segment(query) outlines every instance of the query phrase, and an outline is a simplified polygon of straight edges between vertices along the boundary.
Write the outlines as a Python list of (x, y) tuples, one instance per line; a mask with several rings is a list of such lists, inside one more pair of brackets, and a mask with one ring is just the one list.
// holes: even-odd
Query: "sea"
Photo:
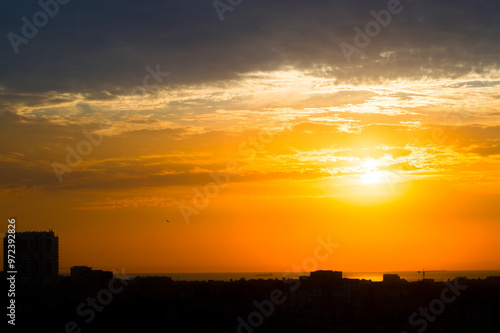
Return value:
[[(176, 281), (233, 281), (243, 279), (247, 280), (256, 279), (281, 279), (286, 276), (288, 278), (297, 278), (300, 276), (309, 276), (310, 272), (298, 272), (294, 273), (276, 272), (248, 272), (244, 273), (126, 273), (128, 277), (163, 276), (169, 277)], [(457, 277), (465, 277), (469, 279), (484, 279), (491, 276), (500, 276), (500, 270), (479, 271), (481, 270), (473, 271), (426, 271), (425, 276), (426, 279), (434, 279), (434, 281), (445, 281), (452, 280)], [(422, 272), (414, 271), (389, 271), (385, 272), (343, 272), (343, 278), (356, 279), (361, 279), (370, 280), (374, 282), (383, 280), (383, 274), (398, 274), (401, 278), (410, 282), (422, 280), (423, 276)]]

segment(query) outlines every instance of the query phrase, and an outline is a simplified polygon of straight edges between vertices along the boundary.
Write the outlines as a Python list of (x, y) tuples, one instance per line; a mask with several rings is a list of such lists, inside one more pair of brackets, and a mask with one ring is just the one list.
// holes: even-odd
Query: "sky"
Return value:
[(0, 204), (6, 233), (8, 218), (15, 218), (17, 231), (54, 231), (59, 238), (60, 272), (69, 272), (70, 266), (85, 265), (100, 269), (150, 273), (188, 272), (262, 272), (291, 270), (313, 257), (321, 238), (339, 245), (313, 268), (349, 271), (456, 270), (500, 270), (500, 43), (499, 2), (486, 0), (313, 1), (281, 0), (213, 1), (209, 0), (157, 1), (3, 1), (0, 7)]

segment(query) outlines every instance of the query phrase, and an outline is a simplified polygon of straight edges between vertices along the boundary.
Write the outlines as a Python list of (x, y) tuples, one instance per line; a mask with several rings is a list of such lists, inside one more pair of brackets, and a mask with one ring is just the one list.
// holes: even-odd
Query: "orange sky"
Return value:
[[(387, 271), (427, 269), (452, 270), (500, 270), (500, 167), (500, 152), (499, 73), (469, 75), (456, 80), (444, 79), (393, 80), (365, 85), (336, 85), (333, 81), (288, 67), (278, 71), (249, 73), (224, 83), (192, 85), (155, 92), (145, 97), (123, 95), (119, 99), (90, 101), (77, 94), (64, 95), (65, 101), (32, 106), (18, 103), (11, 112), (2, 114), (1, 132), (12, 139), (2, 153), (4, 178), (8, 179), (0, 194), (5, 219), (15, 217), (19, 231), (54, 229), (60, 240), (60, 272), (67, 272), (74, 265), (139, 272), (219, 272), (286, 271), (314, 254), (318, 237), (329, 237), (340, 246), (318, 268), (348, 271)], [(94, 132), (92, 150), (58, 180), (53, 164), (66, 166), (67, 148), (83, 151), (87, 137), (81, 131)], [(203, 194), (207, 184), (214, 181), (210, 173), (226, 175), (228, 162), (236, 162), (240, 168), (229, 175), (228, 185), (210, 188), (217, 192), (193, 204), (196, 191)]]

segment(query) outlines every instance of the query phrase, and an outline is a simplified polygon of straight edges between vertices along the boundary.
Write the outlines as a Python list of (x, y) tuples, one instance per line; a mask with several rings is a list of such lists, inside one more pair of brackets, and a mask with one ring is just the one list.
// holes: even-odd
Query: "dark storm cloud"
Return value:
[(20, 92), (40, 93), (49, 91), (87, 93), (90, 99), (111, 99), (116, 95), (130, 92), (133, 87), (142, 84), (146, 66), (161, 64), (161, 71), (168, 71), (172, 74), (165, 80), (167, 85), (200, 83), (235, 78), (240, 73), (275, 70), (287, 65), (319, 75), (355, 82), (402, 77), (442, 76), (455, 77), (474, 71), (481, 73), (497, 67), (500, 48), (499, 17), (500, 5), (499, 1), (458, 0), (400, 0), (404, 9), (399, 15), (393, 15), (391, 23), (376, 37), (348, 64), (339, 47), (340, 42), (353, 43), (355, 25), (361, 28), (372, 19), (369, 11), (387, 9), (387, 1), (357, 0), (304, 0), (244, 1), (231, 12), (226, 12), (224, 22), (220, 21), (211, 0), (155, 1), (121, 1), (73, 0), (59, 8), (59, 12), (26, 44), (19, 45), (19, 53), (15, 54), (7, 36), (11, 32), (21, 35), (23, 15), (32, 21), (33, 16), (40, 8), (36, 1), (8, 0), (0, 4), (0, 31), (2, 35), (0, 57), (0, 92), (12, 94)]

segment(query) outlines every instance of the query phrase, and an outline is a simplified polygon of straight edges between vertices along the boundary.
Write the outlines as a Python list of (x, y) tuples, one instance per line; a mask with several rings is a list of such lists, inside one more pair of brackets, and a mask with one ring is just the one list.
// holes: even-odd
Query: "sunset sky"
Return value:
[[(154, 1), (72, 1), (63, 5), (33, 37), (18, 45), (17, 54), (8, 37), (9, 32), (22, 36), (23, 16), (33, 22), (33, 15), (42, 8), (34, 1), (5, 1), (0, 4), (0, 25), (3, 36), (0, 49), (0, 202), (5, 234), (8, 218), (16, 218), (18, 231), (53, 231), (59, 236), (60, 272), (67, 272), (73, 264), (135, 272), (248, 272), (286, 271), (314, 254), (318, 236), (341, 245), (317, 268), (350, 271), (451, 270), (500, 270), (500, 2), (491, 0), (401, 0), (399, 10), (368, 44), (346, 58), (339, 44), (355, 45), (356, 27), (364, 31), (367, 23), (374, 20), (371, 11), (387, 10), (389, 1), (353, 0), (346, 1), (248, 0), (223, 13), (222, 22), (212, 0)], [(193, 198), (206, 191), (214, 176), (230, 180), (202, 203)], [(80, 155), (81, 161), (73, 155), (67, 162), (68, 149)], [(227, 174), (228, 163), (239, 168)]]

